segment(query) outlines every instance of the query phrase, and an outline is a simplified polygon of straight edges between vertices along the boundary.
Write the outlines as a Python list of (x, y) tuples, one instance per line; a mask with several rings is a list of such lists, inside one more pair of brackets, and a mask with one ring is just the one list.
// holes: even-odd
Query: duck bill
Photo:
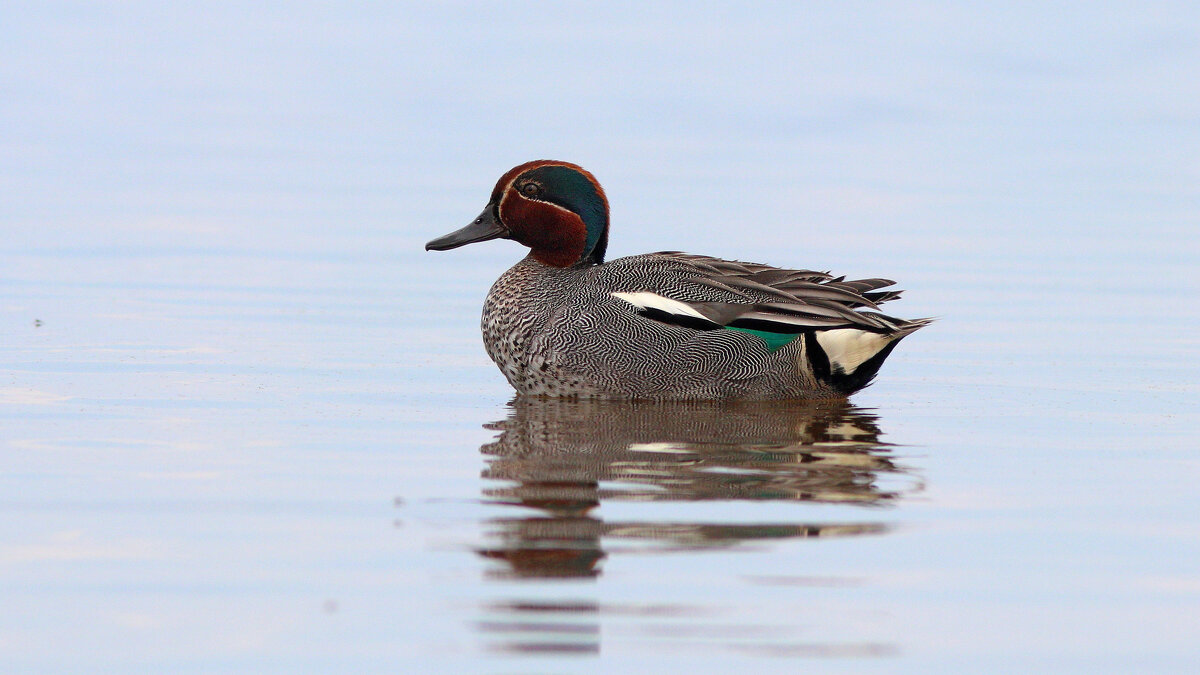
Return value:
[(456, 231), (430, 241), (425, 246), (425, 250), (447, 250), (470, 244), (508, 236), (509, 232), (496, 218), (493, 207), (489, 204), (482, 214), (467, 226)]

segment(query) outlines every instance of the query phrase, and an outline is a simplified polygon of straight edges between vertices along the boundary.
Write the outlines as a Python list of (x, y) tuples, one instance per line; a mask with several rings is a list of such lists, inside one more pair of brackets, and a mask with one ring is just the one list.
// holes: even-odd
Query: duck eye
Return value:
[(538, 197), (541, 193), (541, 189), (538, 184), (530, 182), (522, 185), (519, 189), (522, 194), (527, 197)]

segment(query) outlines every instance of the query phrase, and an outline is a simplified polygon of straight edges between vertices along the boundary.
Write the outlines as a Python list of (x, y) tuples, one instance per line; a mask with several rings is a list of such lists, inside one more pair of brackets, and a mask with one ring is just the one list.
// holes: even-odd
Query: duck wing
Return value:
[(615, 260), (600, 267), (623, 281), (624, 289), (611, 291), (612, 295), (637, 307), (640, 313), (657, 320), (703, 330), (729, 327), (786, 334), (796, 334), (816, 330), (850, 328), (888, 335), (910, 332), (923, 325), (871, 311), (860, 311), (864, 308), (877, 310), (879, 304), (899, 297), (900, 291), (877, 291), (895, 283), (890, 280), (877, 278), (848, 281), (825, 272), (779, 268), (766, 265), (670, 251)]

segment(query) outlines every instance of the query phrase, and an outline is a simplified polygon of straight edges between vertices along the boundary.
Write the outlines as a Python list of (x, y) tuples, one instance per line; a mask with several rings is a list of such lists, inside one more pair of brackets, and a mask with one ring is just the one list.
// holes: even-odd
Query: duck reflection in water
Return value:
[(535, 509), (533, 514), (488, 520), (487, 544), (479, 554), (506, 563), (495, 575), (524, 578), (586, 578), (600, 575), (600, 563), (620, 540), (630, 549), (650, 545), (652, 551), (699, 550), (795, 537), (843, 537), (885, 533), (889, 526), (872, 518), (853, 522), (775, 522), (738, 524), (691, 522), (607, 522), (593, 513), (603, 501), (679, 502), (713, 500), (769, 500), (883, 506), (920, 488), (920, 480), (893, 460), (890, 446), (880, 442), (876, 417), (846, 401), (712, 402), (643, 402), (517, 398), (507, 419), (490, 426), (500, 432), (498, 439), (480, 448), (489, 461), (483, 477), (497, 482), (483, 491), (486, 502)]

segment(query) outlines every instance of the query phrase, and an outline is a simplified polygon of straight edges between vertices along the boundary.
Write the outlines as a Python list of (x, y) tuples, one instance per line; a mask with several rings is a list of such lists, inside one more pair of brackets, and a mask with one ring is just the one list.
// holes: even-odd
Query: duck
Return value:
[(605, 260), (610, 228), (607, 196), (595, 176), (577, 164), (556, 160), (534, 160), (510, 169), (499, 178), (482, 213), (467, 226), (427, 242), (425, 250), (442, 251), (495, 239), (511, 239), (529, 248), (529, 253), (499, 277), (485, 298), (481, 321), (484, 348), (519, 396), (635, 400), (764, 400), (845, 398), (870, 384), (893, 349), (905, 337), (930, 323), (931, 319), (901, 319), (880, 313), (879, 305), (900, 297), (891, 280), (879, 278), (851, 280), (828, 273), (668, 251)]

